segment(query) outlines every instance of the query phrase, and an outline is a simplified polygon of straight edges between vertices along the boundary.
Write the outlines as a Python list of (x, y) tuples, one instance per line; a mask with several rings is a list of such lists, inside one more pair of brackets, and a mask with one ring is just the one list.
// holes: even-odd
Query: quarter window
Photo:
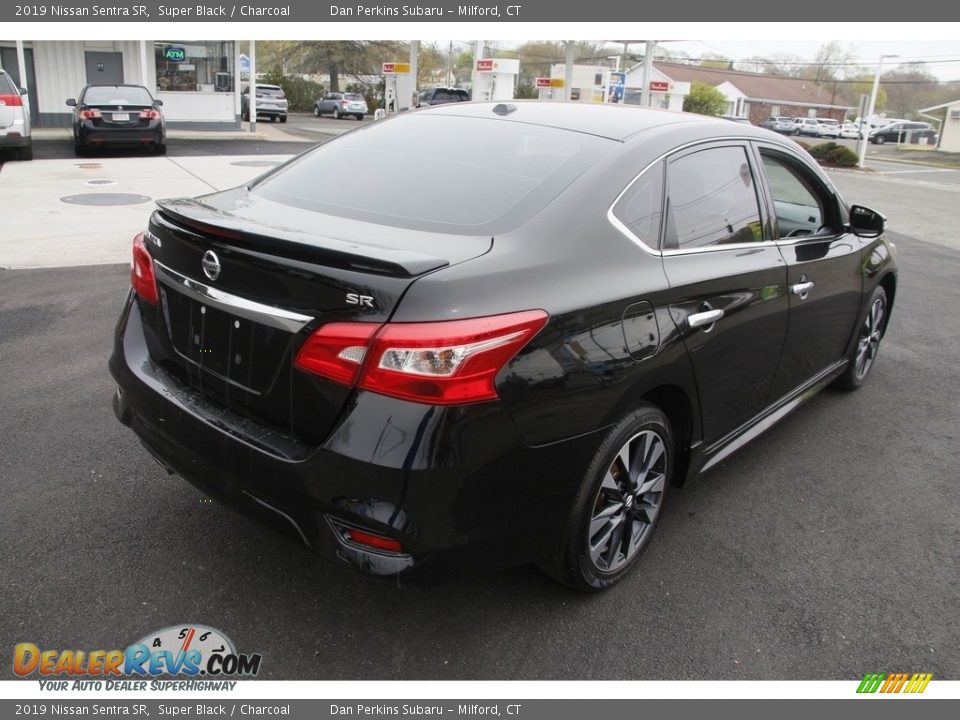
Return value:
[(655, 166), (651, 167), (632, 183), (614, 208), (614, 216), (641, 242), (654, 249), (658, 248), (662, 213), (663, 187), (663, 162), (658, 162)]
[(668, 169), (669, 202), (664, 247), (668, 249), (685, 249), (716, 245), (761, 242), (763, 238), (756, 188), (745, 148), (738, 146), (705, 149), (679, 158), (670, 163)]

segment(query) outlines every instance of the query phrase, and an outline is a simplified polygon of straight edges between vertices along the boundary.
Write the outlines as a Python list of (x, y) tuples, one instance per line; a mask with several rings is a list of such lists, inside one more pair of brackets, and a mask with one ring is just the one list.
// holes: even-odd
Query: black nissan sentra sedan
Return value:
[(871, 372), (896, 294), (894, 247), (883, 238), (883, 215), (846, 202), (795, 142), (766, 130), (693, 115), (620, 106), (516, 102), (443, 105), (370, 124), (316, 148), (244, 186), (195, 198), (162, 201), (133, 245), (132, 288), (119, 321), (110, 368), (118, 384), (114, 411), (163, 466), (223, 501), (275, 520), (332, 562), (391, 579), (444, 577), (453, 570), (537, 561), (549, 574), (574, 588), (600, 590), (622, 578), (648, 544), (670, 491), (710, 469), (829, 384), (855, 390)]
[(165, 121), (161, 109), (162, 101), (153, 97), (145, 87), (137, 85), (89, 85), (83, 88), (79, 97), (67, 99), (65, 104), (73, 108), (73, 130), (75, 154), (81, 157), (93, 148), (125, 146), (143, 148), (159, 154), (166, 153)]

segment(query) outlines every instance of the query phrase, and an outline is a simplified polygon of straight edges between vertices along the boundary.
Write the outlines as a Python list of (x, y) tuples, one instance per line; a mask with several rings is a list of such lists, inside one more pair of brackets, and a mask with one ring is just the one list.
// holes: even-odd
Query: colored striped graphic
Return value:
[(914, 694), (923, 693), (932, 678), (932, 673), (893, 673), (889, 674), (877, 673), (868, 673), (863, 678), (856, 692), (865, 694), (878, 693), (907, 693)]

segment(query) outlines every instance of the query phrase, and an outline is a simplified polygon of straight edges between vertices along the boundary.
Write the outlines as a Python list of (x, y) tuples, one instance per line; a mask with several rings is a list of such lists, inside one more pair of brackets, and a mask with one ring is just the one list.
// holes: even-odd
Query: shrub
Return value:
[(828, 165), (835, 167), (853, 167), (857, 165), (859, 161), (859, 155), (847, 147), (843, 146), (839, 146), (828, 153), (823, 162)]
[(288, 110), (294, 112), (301, 112), (312, 111), (316, 99), (321, 98), (326, 92), (325, 85), (300, 78), (282, 75), (278, 68), (266, 75), (261, 82), (279, 85), (283, 90), (288, 102)]
[(809, 149), (808, 151), (811, 155), (813, 157), (819, 161), (823, 161), (829, 153), (840, 146), (836, 143), (831, 141), (824, 143), (818, 144)]
[(831, 141), (813, 146), (807, 150), (820, 164), (833, 167), (852, 167), (857, 165), (860, 157), (853, 151), (846, 147)]

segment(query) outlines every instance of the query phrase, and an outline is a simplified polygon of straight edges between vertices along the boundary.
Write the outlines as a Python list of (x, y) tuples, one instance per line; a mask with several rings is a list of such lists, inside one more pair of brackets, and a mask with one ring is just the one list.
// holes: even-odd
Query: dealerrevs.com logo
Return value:
[[(14, 673), (19, 677), (28, 677), (37, 674), (44, 689), (67, 690), (71, 680), (75, 689), (89, 689), (75, 684), (81, 681), (104, 681), (107, 685), (90, 689), (145, 690), (146, 682), (135, 678), (184, 677), (193, 680), (203, 679), (250, 678), (258, 674), (262, 660), (262, 655), (238, 653), (232, 641), (223, 633), (215, 628), (196, 624), (185, 624), (166, 628), (149, 634), (122, 650), (42, 649), (35, 644), (27, 642), (16, 644), (14, 652)], [(153, 681), (150, 689), (231, 689), (235, 683)]]

